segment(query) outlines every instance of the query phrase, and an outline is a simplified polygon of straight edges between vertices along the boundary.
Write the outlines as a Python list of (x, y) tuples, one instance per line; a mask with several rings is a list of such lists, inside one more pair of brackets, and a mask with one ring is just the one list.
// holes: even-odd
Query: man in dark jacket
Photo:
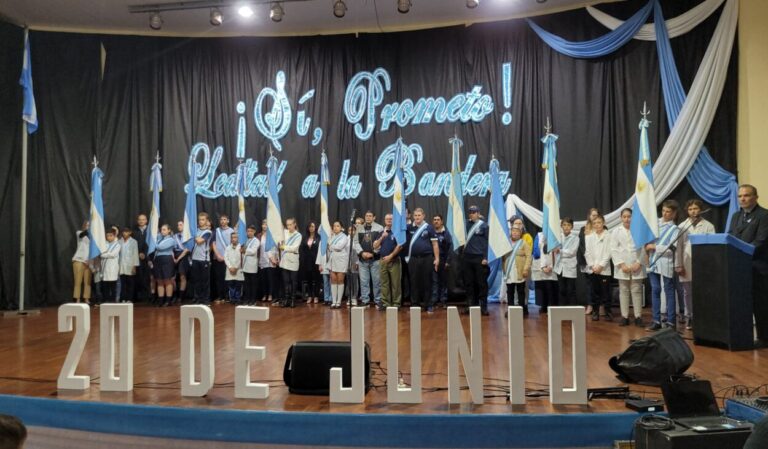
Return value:
[(729, 229), (729, 233), (755, 247), (752, 266), (753, 277), (752, 299), (757, 333), (756, 348), (765, 347), (768, 337), (768, 211), (757, 203), (758, 197), (757, 189), (753, 186), (748, 184), (744, 184), (739, 187), (738, 194), (740, 210), (731, 217)]

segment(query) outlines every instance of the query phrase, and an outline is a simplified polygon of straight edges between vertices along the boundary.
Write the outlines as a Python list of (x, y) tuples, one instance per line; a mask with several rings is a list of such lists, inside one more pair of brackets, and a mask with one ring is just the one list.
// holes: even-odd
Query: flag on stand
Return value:
[(237, 229), (239, 240), (243, 246), (247, 240), (247, 226), (245, 196), (245, 179), (246, 177), (245, 166), (242, 162), (238, 167), (238, 186), (237, 190), (238, 194), (238, 216)]
[(497, 159), (493, 158), (490, 164), (491, 192), (490, 207), (488, 218), (488, 224), (489, 228), (487, 260), (489, 264), (512, 251), (512, 246), (509, 235), (506, 214), (506, 210), (499, 180), (499, 164)]
[(555, 142), (558, 138), (557, 134), (553, 134), (548, 131), (541, 140), (544, 144), (544, 151), (542, 167), (545, 171), (543, 194), (543, 211), (542, 232), (546, 242), (548, 253), (562, 246), (561, 238), (560, 213), (560, 199), (557, 176), (557, 150)]
[(102, 179), (104, 175), (102, 171), (98, 168), (98, 162), (94, 156), (94, 166), (91, 177), (91, 195), (89, 236), (90, 240), (89, 259), (97, 257), (107, 249), (107, 243), (105, 235), (105, 228), (103, 204), (102, 193)]
[(24, 36), (24, 44), (23, 63), (21, 75), (19, 83), (23, 88), (23, 104), (22, 117), (23, 121), (27, 123), (27, 130), (28, 134), (33, 134), (38, 128), (38, 122), (35, 99), (34, 97), (31, 64), (31, 56), (29, 42), (28, 29), (25, 29)]
[(446, 227), (452, 238), (453, 251), (456, 251), (460, 247), (466, 244), (466, 219), (464, 211), (463, 198), (463, 187), (460, 163), (460, 147), (464, 144), (456, 135), (448, 141), (452, 147), (451, 180), (450, 179), (448, 210), (446, 222)]
[(148, 248), (147, 255), (151, 254), (155, 251), (157, 242), (157, 235), (159, 226), (160, 208), (160, 193), (162, 190), (162, 183), (161, 170), (162, 166), (159, 162), (159, 154), (151, 169), (150, 182), (150, 188), (152, 192), (152, 205), (149, 218), (148, 231), (146, 236)]
[(186, 199), (183, 222), (182, 240), (187, 248), (191, 251), (194, 247), (194, 239), (197, 233), (197, 218), (196, 195), (196, 170), (194, 161), (190, 161), (189, 168), (189, 180), (187, 186), (187, 190)]
[(639, 124), (640, 134), (640, 140), (636, 188), (632, 210), (633, 214), (630, 226), (630, 233), (636, 246), (640, 247), (656, 239), (659, 235), (658, 226), (658, 218), (656, 210), (656, 200), (651, 159), (648, 140), (647, 129), (650, 123), (647, 119), (648, 112), (644, 103), (643, 116)]
[(398, 245), (405, 245), (406, 241), (406, 213), (404, 184), (403, 161), (402, 159), (404, 150), (401, 139), (398, 139), (396, 153), (394, 158), (395, 170), (393, 185), (394, 190), (393, 195), (393, 218), (392, 231)]
[(318, 232), (321, 240), (319, 251), (319, 259), (324, 262), (326, 259), (326, 253), (327, 247), (332, 230), (331, 227), (328, 214), (328, 187), (330, 184), (330, 177), (327, 157), (324, 150), (321, 156), (320, 191), (320, 224)]
[(265, 251), (270, 251), (282, 241), (284, 237), (277, 183), (277, 179), (278, 159), (271, 155), (267, 163), (268, 171), (268, 182), (267, 205), (266, 218), (267, 216), (267, 234), (265, 244)]

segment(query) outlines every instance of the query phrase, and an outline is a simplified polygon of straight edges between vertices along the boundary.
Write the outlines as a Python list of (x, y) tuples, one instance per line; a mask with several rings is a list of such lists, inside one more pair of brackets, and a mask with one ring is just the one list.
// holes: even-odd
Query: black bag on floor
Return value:
[(694, 358), (692, 351), (688, 345), (674, 329), (666, 329), (637, 340), (628, 347), (622, 354), (612, 357), (609, 361), (609, 366), (617, 373), (617, 377), (624, 382), (652, 385), (659, 385), (673, 375), (681, 375), (692, 365)]

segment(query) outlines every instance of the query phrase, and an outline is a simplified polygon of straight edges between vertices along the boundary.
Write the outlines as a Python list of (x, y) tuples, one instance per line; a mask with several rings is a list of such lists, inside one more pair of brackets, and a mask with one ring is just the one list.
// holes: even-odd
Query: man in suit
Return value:
[(748, 184), (744, 184), (739, 187), (738, 194), (740, 210), (731, 217), (729, 229), (729, 233), (755, 247), (753, 258), (753, 285), (752, 292), (754, 313), (757, 333), (756, 348), (764, 348), (768, 340), (768, 211), (757, 203), (758, 197), (757, 189), (753, 186)]

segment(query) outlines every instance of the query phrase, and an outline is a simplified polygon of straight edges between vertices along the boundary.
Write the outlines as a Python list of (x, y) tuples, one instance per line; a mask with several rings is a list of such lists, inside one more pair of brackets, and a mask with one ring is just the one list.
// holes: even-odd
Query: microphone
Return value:
[(350, 225), (352, 225), (354, 224), (357, 211), (357, 209), (355, 208), (353, 208), (352, 213), (351, 212), (349, 223), (350, 221)]
[(713, 209), (710, 208), (706, 209), (700, 212), (699, 215), (703, 215), (712, 211), (712, 210)]

